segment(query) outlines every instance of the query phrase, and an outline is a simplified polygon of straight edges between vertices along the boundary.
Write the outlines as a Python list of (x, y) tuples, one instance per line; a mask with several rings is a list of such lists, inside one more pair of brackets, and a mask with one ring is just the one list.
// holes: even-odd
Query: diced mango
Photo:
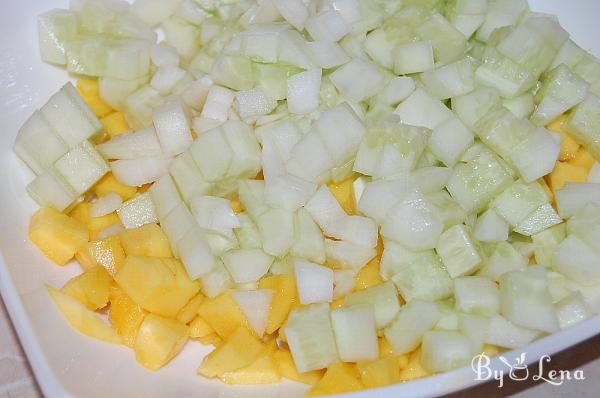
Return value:
[(316, 370), (303, 373), (299, 373), (294, 362), (290, 351), (284, 348), (276, 351), (273, 355), (273, 357), (278, 366), (281, 376), (288, 379), (310, 385), (315, 385), (321, 379), (325, 372), (324, 370)]
[(121, 337), (125, 345), (133, 348), (138, 331), (147, 313), (124, 292), (118, 286), (113, 286), (110, 296), (110, 303), (109, 320), (112, 326)]
[(216, 346), (222, 343), (223, 341), (216, 333), (212, 333), (210, 334), (205, 336), (199, 337), (197, 339), (201, 344), (206, 345), (212, 345)]
[(137, 361), (146, 368), (152, 370), (157, 370), (170, 361), (173, 357), (179, 353), (187, 341), (189, 332), (187, 326), (179, 321), (159, 316), (155, 314), (148, 314), (144, 319), (140, 327), (135, 340), (134, 347)]
[(220, 379), (227, 384), (257, 385), (258, 384), (274, 384), (280, 382), (281, 376), (279, 369), (268, 349), (265, 352), (249, 365), (240, 369), (229, 371), (219, 375)]
[(357, 363), (357, 369), (361, 377), (361, 381), (365, 387), (377, 387), (391, 384), (397, 381), (400, 375), (400, 369), (397, 361), (395, 357), (391, 356), (367, 362), (361, 362)]
[(268, 319), (265, 331), (267, 334), (271, 334), (281, 327), (287, 318), (294, 302), (297, 301), (297, 291), (294, 276), (283, 274), (270, 276), (263, 278), (259, 281), (259, 289), (272, 289), (274, 292)]
[(384, 358), (391, 357), (396, 361), (399, 368), (403, 368), (407, 366), (409, 361), (409, 354), (396, 355), (393, 348), (386, 338), (383, 336), (378, 338), (379, 354), (380, 358)]
[(500, 352), (500, 350), (497, 346), (489, 344), (485, 344), (483, 348), (483, 352), (490, 358), (496, 355)]
[(77, 81), (76, 88), (82, 97), (99, 95), (99, 82), (95, 79), (90, 79), (82, 78)]
[(118, 181), (110, 171), (104, 176), (92, 187), (92, 191), (94, 192), (96, 196), (101, 197), (111, 192), (117, 193), (123, 201), (127, 201), (137, 194), (137, 187), (128, 186)]
[(545, 192), (548, 198), (551, 203), (555, 203), (555, 196), (553, 191), (551, 190), (546, 181), (545, 178), (541, 178), (538, 180), (544, 189)]
[(128, 256), (115, 276), (115, 280), (118, 284), (134, 301), (147, 310), (162, 316), (173, 318), (185, 306), (188, 301), (198, 293), (200, 286), (200, 282), (190, 280), (182, 264), (178, 260), (167, 258)]
[(109, 136), (113, 137), (126, 132), (130, 130), (129, 126), (127, 122), (123, 113), (116, 111), (105, 116), (100, 119), (100, 121), (104, 128), (104, 130)]
[(129, 255), (153, 257), (172, 257), (171, 247), (168, 238), (158, 224), (150, 223), (152, 224), (146, 224), (137, 228), (127, 229), (120, 234), (121, 242), (126, 254)]
[(354, 215), (356, 212), (353, 190), (353, 183), (357, 176), (353, 176), (337, 184), (333, 183), (329, 184), (328, 187), (333, 195), (345, 211), (350, 215)]
[(554, 191), (563, 187), (568, 182), (586, 182), (588, 173), (588, 170), (583, 167), (564, 162), (557, 162), (553, 171), (548, 176), (547, 181), (551, 189)]
[(344, 304), (346, 299), (346, 296), (342, 296), (333, 300), (330, 304), (330, 308), (333, 309), (341, 308)]
[(231, 203), (231, 207), (232, 209), (236, 214), (244, 211), (244, 209), (237, 195), (236, 195), (230, 199)]
[(176, 317), (176, 319), (183, 323), (187, 324), (191, 322), (197, 315), (198, 310), (205, 297), (202, 293), (198, 293), (198, 294), (188, 301), (188, 302), (179, 312)]
[(112, 278), (103, 266), (97, 265), (68, 281), (60, 291), (82, 302), (88, 309), (93, 310), (99, 309), (104, 307), (108, 304), (112, 283)]
[(574, 159), (573, 159), (568, 162), (573, 165), (583, 167), (588, 171), (592, 168), (596, 161), (593, 155), (582, 146), (578, 151)]
[(211, 299), (205, 299), (198, 310), (198, 314), (207, 322), (222, 339), (227, 340), (231, 334), (241, 326), (251, 331), (251, 329), (245, 316), (238, 305), (228, 292)]
[(563, 115), (546, 126), (550, 130), (561, 134), (561, 149), (559, 157), (559, 161), (566, 161), (574, 159), (580, 146), (566, 131), (564, 128), (564, 124), (568, 119), (568, 115)]
[(98, 265), (100, 265), (106, 269), (111, 276), (114, 276), (121, 266), (125, 259), (125, 253), (118, 236), (111, 236), (106, 238), (89, 242), (86, 244), (77, 252), (76, 257), (84, 269), (88, 269)]
[(92, 205), (90, 202), (82, 202), (73, 208), (69, 215), (84, 224), (89, 231), (89, 238), (94, 240), (99, 233), (106, 228), (114, 224), (121, 225), (121, 222), (116, 212), (113, 212), (100, 217), (91, 217), (90, 212)]
[(380, 267), (379, 265), (380, 261), (380, 257), (375, 257), (364, 267), (355, 275), (355, 290), (363, 290), (370, 287), (383, 283), (383, 280), (380, 275)]
[(421, 355), (421, 349), (419, 348), (410, 353), (409, 360), (407, 365), (401, 369), (400, 374), (400, 381), (407, 381), (416, 379), (424, 377), (430, 374), (427, 370), (423, 368), (420, 357)]
[(190, 337), (196, 339), (208, 336), (212, 334), (216, 334), (214, 330), (201, 316), (197, 315), (189, 324), (190, 328)]
[(88, 241), (89, 235), (85, 225), (75, 219), (48, 207), (42, 207), (33, 215), (30, 222), (28, 235), (30, 240), (50, 259), (59, 265), (63, 265), (73, 258), (76, 252)]
[(355, 366), (347, 363), (335, 363), (330, 365), (321, 379), (312, 389), (308, 391), (307, 396), (311, 396), (329, 394), (349, 392), (359, 390), (365, 388), (360, 379), (360, 376)]
[(83, 98), (86, 103), (98, 118), (103, 118), (110, 114), (114, 111), (112, 107), (108, 104), (98, 95), (89, 95), (87, 96), (83, 96)]
[(76, 299), (47, 285), (48, 292), (54, 303), (72, 327), (82, 333), (88, 336), (104, 341), (117, 344), (122, 343), (119, 335), (99, 317), (99, 315), (85, 307), (86, 306)]
[(243, 368), (251, 364), (258, 359), (265, 350), (265, 347), (260, 340), (245, 327), (240, 326), (232, 333), (227, 340), (220, 344), (208, 355), (204, 359), (198, 370), (198, 373), (210, 378)]

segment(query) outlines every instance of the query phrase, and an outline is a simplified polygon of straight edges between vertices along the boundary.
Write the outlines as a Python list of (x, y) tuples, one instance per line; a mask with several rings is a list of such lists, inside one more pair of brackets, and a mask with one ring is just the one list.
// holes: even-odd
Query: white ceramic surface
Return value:
[[(50, 263), (26, 238), (28, 219), (37, 206), (26, 196), (25, 185), (32, 178), (10, 150), (17, 130), (23, 121), (69, 78), (63, 70), (43, 64), (37, 54), (36, 15), (51, 8), (67, 6), (67, 0), (2, 0), (0, 18), (0, 137), (0, 180), (4, 186), (0, 191), (0, 290), (19, 336), (44, 394), (49, 397), (181, 397), (262, 397), (299, 398), (306, 387), (295, 383), (286, 382), (276, 386), (246, 387), (228, 387), (216, 381), (209, 381), (195, 375), (195, 370), (208, 349), (197, 343), (189, 343), (182, 354), (162, 370), (152, 373), (138, 366), (130, 349), (96, 341), (79, 334), (70, 328), (50, 302), (43, 285), (59, 286), (79, 270), (75, 264), (60, 268)], [(600, 0), (530, 0), (532, 10), (558, 14), (562, 24), (582, 46), (600, 55), (600, 26), (597, 21), (600, 10)], [(464, 388), (475, 383), (471, 368), (467, 368), (417, 381), (347, 395), (347, 397), (419, 397), (440, 395)], [(524, 348), (530, 362), (545, 354), (556, 353), (600, 332), (600, 315), (588, 321), (570, 329), (540, 340)], [(499, 361), (494, 361), (491, 366), (501, 368)], [(521, 351), (507, 354), (516, 358)]]

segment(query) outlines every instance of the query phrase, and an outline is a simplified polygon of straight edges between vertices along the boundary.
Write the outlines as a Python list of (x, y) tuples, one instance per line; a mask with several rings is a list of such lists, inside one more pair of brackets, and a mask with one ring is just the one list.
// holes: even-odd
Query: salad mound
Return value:
[(532, 12), (525, 0), (135, 0), (73, 0), (69, 9), (54, 9), (39, 16), (39, 48), (43, 61), (64, 67), (78, 82), (66, 84), (20, 128), (13, 149), (35, 175), (26, 190), (41, 207), (30, 219), (29, 238), (51, 260), (61, 266), (76, 258), (83, 271), (60, 288), (48, 287), (48, 294), (73, 328), (93, 338), (130, 347), (143, 367), (158, 371), (188, 344), (214, 345), (214, 350), (199, 362), (198, 374), (230, 384), (274, 384), (285, 378), (309, 385), (308, 395), (346, 392), (416, 379), (468, 365), (474, 356), (518, 348), (600, 313), (600, 69), (600, 61), (576, 45), (554, 16)]

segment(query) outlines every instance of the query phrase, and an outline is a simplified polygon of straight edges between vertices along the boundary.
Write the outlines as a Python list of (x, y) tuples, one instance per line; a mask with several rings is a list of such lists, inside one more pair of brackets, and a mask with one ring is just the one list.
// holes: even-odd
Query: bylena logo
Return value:
[(473, 358), (471, 365), (472, 369), (476, 376), (475, 380), (482, 380), (486, 381), (493, 380), (498, 380), (498, 388), (503, 387), (505, 376), (514, 381), (524, 381), (530, 379), (534, 381), (543, 381), (558, 387), (568, 380), (585, 380), (583, 370), (578, 369), (573, 371), (569, 370), (550, 370), (546, 372), (544, 367), (552, 361), (550, 355), (545, 355), (540, 358), (537, 365), (537, 373), (532, 372), (535, 370), (532, 364), (530, 374), (530, 369), (526, 363), (526, 353), (522, 353), (513, 363), (503, 356), (499, 356), (499, 360), (508, 368), (508, 372), (504, 369), (492, 369), (490, 366), (491, 360), (485, 353), (481, 353)]

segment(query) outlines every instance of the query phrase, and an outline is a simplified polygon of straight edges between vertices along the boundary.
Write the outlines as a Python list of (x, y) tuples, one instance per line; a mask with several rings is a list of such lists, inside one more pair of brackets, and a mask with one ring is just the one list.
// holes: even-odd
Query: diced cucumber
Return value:
[(68, 40), (77, 34), (77, 15), (70, 10), (54, 9), (38, 16), (38, 31), (40, 54), (43, 61), (59, 65), (66, 65), (66, 57), (65, 48)]
[(484, 259), (476, 242), (471, 236), (471, 231), (464, 225), (457, 224), (442, 233), (436, 247), (436, 252), (441, 258), (447, 271), (451, 278), (456, 278), (460, 276), (472, 274), (480, 267)]
[(454, 199), (468, 212), (481, 210), (497, 195), (510, 185), (513, 180), (511, 171), (490, 151), (484, 150), (467, 163), (457, 165), (448, 183), (448, 190)]
[(244, 283), (255, 282), (265, 275), (273, 262), (274, 258), (263, 251), (259, 249), (237, 249), (235, 250), (230, 250), (223, 254), (222, 259), (227, 269), (236, 283)]
[(69, 148), (72, 148), (90, 137), (103, 127), (97, 118), (89, 107), (84, 101), (71, 83), (67, 83), (57, 93), (56, 92), (40, 110), (43, 115), (53, 129), (62, 138)]
[(439, 99), (443, 100), (466, 94), (472, 91), (475, 87), (472, 64), (467, 58), (454, 62), (431, 71), (426, 71), (419, 77), (427, 89)]
[(433, 372), (443, 372), (458, 368), (469, 364), (473, 357), (474, 353), (472, 343), (465, 335), (455, 331), (429, 331), (423, 334), (421, 357), (421, 362), (426, 369)]
[(338, 360), (338, 355), (336, 346), (334, 333), (331, 325), (329, 305), (325, 303), (320, 303), (292, 310), (288, 318), (285, 328), (285, 334), (296, 366), (299, 372), (305, 372), (313, 370), (325, 368)]
[(355, 305), (332, 310), (331, 315), (331, 321), (335, 336), (340, 359), (345, 362), (352, 362), (377, 359), (378, 355), (377, 333), (375, 321), (374, 310), (371, 305)]
[(346, 299), (343, 307), (361, 304), (368, 304), (372, 306), (374, 310), (376, 324), (378, 329), (385, 327), (392, 321), (400, 309), (400, 304), (396, 288), (392, 282), (386, 282), (349, 294)]
[(186, 269), (188, 275), (192, 280), (200, 278), (206, 275), (214, 269), (216, 265), (216, 260), (212, 254), (211, 250), (204, 234), (200, 228), (194, 227), (184, 234), (183, 237), (176, 242), (177, 250), (179, 256)]
[(13, 145), (13, 149), (20, 159), (24, 161), (35, 174), (39, 175), (49, 168), (61, 157), (68, 152), (69, 148), (63, 139), (59, 136), (40, 111), (36, 110), (23, 125), (20, 129)]
[(491, 207), (513, 227), (518, 225), (525, 220), (535, 211), (541, 206), (548, 203), (548, 198), (542, 186), (537, 182), (528, 183), (518, 180), (496, 197), (491, 204)]
[(474, 232), (474, 236), (478, 241), (487, 242), (498, 242), (508, 240), (509, 227), (508, 223), (493, 209), (489, 209), (479, 216), (475, 225)]
[(409, 302), (415, 299), (430, 300), (438, 300), (445, 299), (452, 295), (453, 289), (452, 281), (441, 260), (432, 250), (411, 255), (408, 259), (400, 261), (395, 267), (395, 271), (391, 277), (405, 301)]
[(212, 187), (212, 184), (206, 181), (195, 162), (190, 152), (186, 152), (173, 160), (169, 167), (169, 172), (178, 188), (184, 200), (189, 203), (194, 196), (201, 195), (207, 195), (210, 191)]
[[(123, 203), (117, 211), (117, 213), (121, 222), (125, 228), (136, 228), (149, 223), (155, 223), (159, 221), (155, 208), (149, 193), (145, 192), (138, 195)], [(176, 240), (171, 243), (175, 244)]]
[(518, 251), (508, 242), (503, 241), (491, 245), (486, 261), (477, 275), (485, 276), (497, 282), (503, 274), (510, 271), (522, 269), (526, 267), (528, 263), (528, 257), (524, 256)]
[(559, 301), (555, 305), (557, 315), (559, 323), (561, 329), (565, 329), (583, 321), (589, 318), (593, 315), (587, 304), (585, 302), (581, 293), (579, 292), (575, 292)]
[(440, 319), (441, 314), (436, 304), (431, 302), (419, 300), (413, 300), (402, 307), (392, 322), (384, 331), (385, 336), (393, 348), (394, 354), (398, 355), (410, 352), (418, 347), (425, 332), (433, 328)]
[(488, 334), (485, 341), (486, 343), (495, 345), (500, 347), (512, 349), (521, 347), (528, 344), (539, 336), (540, 332), (522, 327), (515, 324), (500, 315), (496, 315), (490, 318), (490, 322), (488, 330)]
[(472, 128), (487, 113), (501, 105), (501, 101), (497, 91), (492, 88), (482, 86), (478, 86), (475, 90), (470, 93), (457, 97), (451, 99), (452, 109), (466, 126)]
[(456, 309), (461, 312), (470, 313), (478, 315), (491, 316), (499, 313), (500, 307), (500, 298), (498, 288), (496, 284), (488, 278), (480, 276), (466, 276), (454, 279), (454, 291), (456, 303)]
[(593, 154), (596, 159), (600, 159), (600, 97), (590, 93), (579, 105), (577, 105), (571, 113), (565, 127), (568, 133), (574, 137), (579, 143), (585, 146)]
[(588, 91), (589, 84), (580, 77), (575, 74), (565, 65), (561, 64), (546, 75), (543, 80), (541, 88), (536, 94), (535, 100), (538, 105), (531, 119), (537, 126), (544, 126), (551, 122), (559, 116), (584, 100)]
[(220, 259), (215, 259), (215, 266), (207, 273), (200, 278), (202, 282), (201, 287), (202, 292), (209, 298), (213, 298), (225, 292), (234, 286), (234, 283), (229, 273), (223, 263)]
[(419, 191), (406, 196), (397, 204), (390, 209), (381, 227), (381, 235), (387, 238), (392, 239), (414, 250), (421, 250), (430, 249), (435, 247), (444, 228), (442, 221), (432, 207)]
[(541, 265), (523, 270), (509, 272), (503, 275), (500, 279), (500, 295), (501, 311), (502, 315), (512, 322), (520, 326), (549, 333), (553, 333), (560, 327), (552, 304), (552, 300), (548, 288), (548, 283), (545, 269)]
[(41, 206), (47, 206), (55, 208), (57, 210), (62, 211), (75, 201), (80, 196), (54, 169), (49, 169), (37, 176), (32, 182), (27, 185), (27, 193)]
[(78, 195), (81, 195), (94, 185), (99, 179), (110, 170), (106, 162), (90, 143), (86, 140), (72, 149), (55, 162), (54, 169), (73, 189)]
[(172, 178), (167, 174), (155, 182), (149, 190), (150, 195), (154, 204), (158, 216), (160, 220), (167, 216), (181, 201), (182, 199)]

